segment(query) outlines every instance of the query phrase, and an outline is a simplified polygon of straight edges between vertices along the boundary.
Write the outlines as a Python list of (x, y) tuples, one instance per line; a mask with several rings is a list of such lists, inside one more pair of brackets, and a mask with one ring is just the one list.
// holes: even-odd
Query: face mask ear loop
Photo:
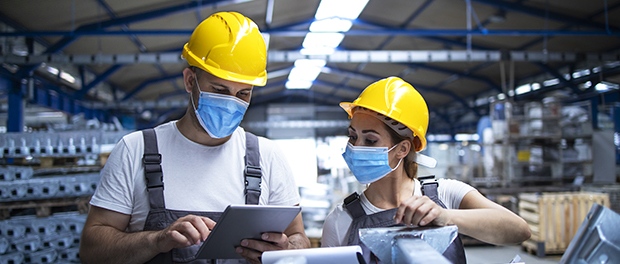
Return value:
[[(402, 161), (405, 158), (401, 158), (399, 161), (399, 162), (396, 167), (392, 169), (392, 171), (396, 170), (400, 165)], [(398, 142), (397, 144), (393, 146), (393, 147), (388, 150), (388, 153), (392, 150), (397, 146), (400, 144)]]
[[(193, 90), (190, 94), (190, 98), (191, 98), (192, 105), (195, 111), (197, 110), (195, 106), (195, 104), (193, 100)], [(198, 90), (199, 88), (199, 94), (200, 92), (200, 88), (197, 81), (197, 76), (195, 73), (195, 78), (194, 76), (195, 82), (196, 83)]]

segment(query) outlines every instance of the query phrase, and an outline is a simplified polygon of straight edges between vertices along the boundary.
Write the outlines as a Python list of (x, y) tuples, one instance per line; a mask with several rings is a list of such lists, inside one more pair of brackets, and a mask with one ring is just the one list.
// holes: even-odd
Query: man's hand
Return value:
[(241, 240), (241, 246), (236, 248), (236, 252), (240, 254), (244, 258), (252, 263), (261, 263), (262, 252), (276, 250), (283, 250), (288, 249), (290, 243), (286, 234), (282, 233), (264, 233), (260, 236), (262, 240), (246, 239)]
[(192, 215), (188, 215), (178, 219), (168, 227), (160, 231), (157, 236), (157, 247), (160, 252), (167, 252), (174, 248), (182, 248), (196, 244), (199, 244), (207, 238), (210, 233), (210, 229), (214, 227), (216, 223), (209, 218)]
[(261, 257), (263, 252), (267, 251), (278, 250), (310, 248), (310, 243), (304, 231), (301, 214), (300, 212), (283, 233), (263, 233), (261, 239), (262, 240), (248, 239), (244, 239), (239, 243), (242, 245), (236, 248), (236, 252), (253, 264), (261, 263)]

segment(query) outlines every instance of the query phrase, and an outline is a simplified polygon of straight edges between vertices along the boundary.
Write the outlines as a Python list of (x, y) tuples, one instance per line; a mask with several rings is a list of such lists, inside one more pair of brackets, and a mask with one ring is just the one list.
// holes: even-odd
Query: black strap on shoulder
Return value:
[(366, 214), (362, 206), (359, 198), (359, 194), (356, 192), (348, 196), (344, 201), (344, 209), (351, 215), (352, 219), (355, 219), (362, 216), (366, 215)]
[(147, 189), (149, 193), (149, 197), (151, 208), (165, 208), (163, 193), (163, 174), (161, 166), (162, 155), (158, 152), (157, 137), (153, 128), (142, 130), (144, 141), (144, 152), (142, 160), (144, 167)]
[(253, 133), (246, 132), (246, 143), (245, 168), (244, 172), (245, 184), (245, 196), (246, 204), (251, 204), (258, 205), (261, 192), (262, 171), (260, 165), (260, 156), (258, 138)]
[(421, 190), (423, 195), (427, 196), (433, 201), (444, 208), (446, 208), (445, 204), (439, 199), (438, 192), (438, 182), (435, 178), (435, 175), (430, 175), (428, 176), (418, 177), (419, 182), (420, 180), (421, 186)]

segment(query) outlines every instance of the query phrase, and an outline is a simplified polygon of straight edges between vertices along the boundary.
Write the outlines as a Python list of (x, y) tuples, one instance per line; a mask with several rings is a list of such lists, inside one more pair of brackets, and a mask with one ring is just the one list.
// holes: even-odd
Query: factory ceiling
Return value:
[[(414, 85), (424, 96), (431, 112), (430, 131), (442, 132), (474, 129), (478, 117), (488, 114), (490, 101), (508, 96), (516, 100), (539, 100), (548, 95), (558, 96), (567, 101), (583, 100), (597, 96), (606, 91), (594, 88), (601, 82), (612, 88), (614, 83), (620, 83), (620, 0), (593, 1), (571, 0), (368, 0), (356, 19), (350, 19), (350, 29), (338, 31), (342, 38), (328, 54), (304, 52), (312, 23), (322, 21), (316, 16), (321, 1), (260, 0), (248, 1), (217, 0), (189, 1), (146, 0), (140, 1), (106, 0), (81, 0), (35, 1), (5, 0), (0, 2), (2, 76), (13, 83), (0, 86), (0, 99), (5, 105), (9, 90), (21, 85), (26, 87), (28, 101), (53, 107), (49, 94), (82, 106), (60, 109), (71, 112), (86, 108), (111, 114), (143, 116), (144, 111), (151, 111), (149, 126), (176, 118), (184, 113), (188, 98), (180, 75), (186, 64), (180, 57), (180, 51), (199, 22), (218, 11), (237, 11), (253, 19), (262, 31), (268, 45), (268, 85), (254, 88), (251, 107), (288, 104), (308, 104), (320, 107), (334, 107), (340, 102), (353, 100), (370, 83), (388, 76), (398, 76)], [(291, 71), (309, 59), (319, 63), (307, 89), (300, 89), (291, 82)], [(323, 30), (311, 30), (317, 34), (328, 33)]]

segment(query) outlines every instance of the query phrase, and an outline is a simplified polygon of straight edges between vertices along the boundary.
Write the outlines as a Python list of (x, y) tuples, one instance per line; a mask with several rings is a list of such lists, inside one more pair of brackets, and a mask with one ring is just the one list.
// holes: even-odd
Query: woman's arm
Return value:
[(414, 196), (401, 204), (394, 218), (396, 223), (402, 223), (408, 225), (424, 226), (430, 223), (437, 226), (456, 225), (460, 233), (467, 235), (488, 243), (501, 245), (502, 244), (512, 244), (519, 243), (529, 238), (531, 234), (529, 227), (523, 219), (505, 208), (489, 200), (483, 196), (476, 190), (472, 190), (465, 195), (462, 200), (460, 205), (460, 209), (445, 209), (438, 205), (426, 196)]
[(504, 207), (487, 199), (477, 191), (475, 190), (467, 193), (463, 198), (460, 205), (460, 209), (456, 210), (448, 210), (450, 220), (449, 224), (456, 224), (460, 233), (467, 235), (488, 243), (495, 244), (515, 244), (526, 240), (532, 235), (527, 222), (520, 217)]

